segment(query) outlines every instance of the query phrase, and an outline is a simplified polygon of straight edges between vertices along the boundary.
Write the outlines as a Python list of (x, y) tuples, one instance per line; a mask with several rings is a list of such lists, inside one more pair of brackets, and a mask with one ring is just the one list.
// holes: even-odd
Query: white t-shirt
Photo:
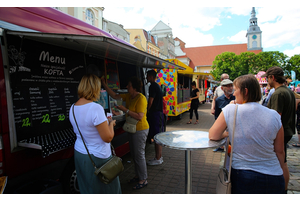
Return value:
[[(235, 169), (252, 170), (263, 174), (274, 175), (282, 175), (283, 173), (278, 159), (274, 150), (274, 141), (281, 126), (281, 116), (275, 111), (263, 106), (258, 103), (250, 102), (252, 103), (239, 104), (237, 110), (236, 123), (234, 139), (233, 150), (232, 167)], [(221, 110), (223, 111), (229, 134), (230, 141), (232, 141), (232, 136), (235, 104), (229, 104)]]
[[(110, 143), (107, 143), (102, 140), (95, 126), (99, 125), (107, 120), (104, 110), (102, 106), (96, 103), (92, 102), (84, 105), (78, 105), (80, 106), (75, 105), (74, 112), (78, 126), (80, 130), (90, 154), (92, 154), (96, 157), (101, 158), (108, 158), (111, 154), (111, 150)], [(87, 152), (84, 145), (80, 134), (75, 123), (72, 110), (74, 105), (72, 105), (69, 112), (69, 119), (73, 127), (74, 132), (76, 133), (77, 138), (74, 147), (75, 150), (83, 154), (87, 154)]]
[(221, 88), (221, 86), (218, 86), (215, 91), (214, 93), (214, 97), (218, 98), (219, 97), (223, 95), (224, 93), (224, 92)]

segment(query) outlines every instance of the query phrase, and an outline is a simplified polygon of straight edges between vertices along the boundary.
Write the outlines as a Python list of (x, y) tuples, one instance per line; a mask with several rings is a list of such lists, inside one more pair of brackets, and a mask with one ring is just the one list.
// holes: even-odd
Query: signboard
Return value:
[(293, 83), (296, 79), (296, 75), (295, 71), (291, 71), (291, 76)]
[(61, 129), (70, 128), (69, 115), (69, 110), (72, 104), (78, 101), (77, 88), (81, 78), (85, 73), (84, 62), (84, 57), (83, 53), (25, 39), (13, 36), (9, 36), (8, 41), (9, 67), (15, 123), (18, 141), (34, 136), (47, 134)]
[(261, 71), (256, 75), (255, 76), (257, 79), (260, 85), (261, 84), (268, 84), (266, 77), (260, 77), (264, 74), (266, 73), (263, 71)]

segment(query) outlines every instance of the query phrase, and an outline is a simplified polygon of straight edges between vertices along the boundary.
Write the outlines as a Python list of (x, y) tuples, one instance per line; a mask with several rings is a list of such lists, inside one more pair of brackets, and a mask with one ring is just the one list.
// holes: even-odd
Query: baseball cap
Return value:
[(222, 86), (230, 84), (234, 84), (233, 83), (230, 79), (224, 79), (221, 83), (220, 85)]
[(270, 75), (273, 75), (284, 76), (284, 72), (283, 72), (282, 68), (275, 66), (270, 68), (266, 71), (267, 72), (260, 77), (266, 77)]

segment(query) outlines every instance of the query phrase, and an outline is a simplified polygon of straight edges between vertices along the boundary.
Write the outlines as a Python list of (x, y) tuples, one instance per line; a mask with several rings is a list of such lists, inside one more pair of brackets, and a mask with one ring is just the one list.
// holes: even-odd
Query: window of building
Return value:
[(93, 10), (87, 9), (85, 14), (86, 18), (86, 22), (89, 24), (94, 25), (94, 18), (95, 20), (94, 15), (92, 11)]
[(103, 30), (107, 31), (107, 22), (104, 22), (103, 25)]
[(252, 44), (252, 48), (256, 48), (257, 46), (257, 41), (253, 41)]

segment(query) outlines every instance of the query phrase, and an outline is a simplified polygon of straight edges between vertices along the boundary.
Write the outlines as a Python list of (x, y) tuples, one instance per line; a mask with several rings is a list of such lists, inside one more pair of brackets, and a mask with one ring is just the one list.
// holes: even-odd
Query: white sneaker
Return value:
[(163, 163), (163, 157), (162, 157), (158, 160), (155, 158), (146, 162), (148, 163), (146, 164), (151, 165), (159, 165)]

